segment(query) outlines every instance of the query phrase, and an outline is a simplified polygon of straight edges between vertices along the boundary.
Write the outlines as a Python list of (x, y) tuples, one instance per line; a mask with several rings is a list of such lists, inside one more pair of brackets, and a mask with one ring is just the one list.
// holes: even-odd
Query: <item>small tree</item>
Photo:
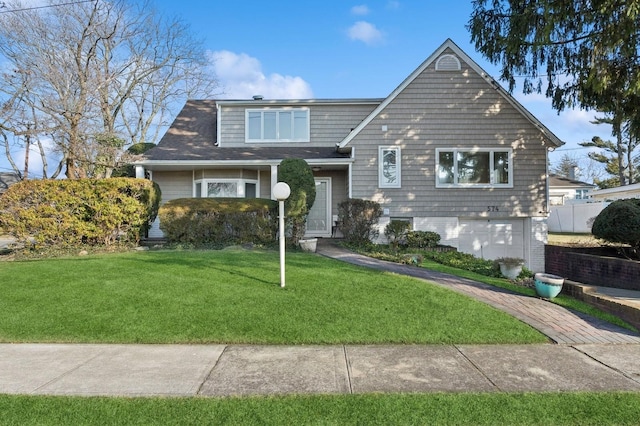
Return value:
[(285, 215), (287, 219), (287, 223), (291, 230), (291, 242), (295, 245), (299, 245), (299, 240), (303, 238), (306, 230), (306, 222), (308, 214), (315, 201), (316, 193), (315, 182), (312, 170), (305, 160), (301, 159), (285, 159), (279, 164), (278, 175), (278, 180), (287, 183), (291, 189), (291, 193), (289, 197), (285, 202)]
[(592, 231), (593, 235), (608, 242), (615, 243), (627, 244), (631, 246), (631, 252), (636, 258), (640, 253), (640, 199), (627, 199), (615, 201), (605, 208), (596, 218), (593, 224)]
[(344, 236), (346, 241), (355, 244), (368, 244), (379, 235), (379, 231), (376, 229), (376, 225), (383, 212), (382, 208), (379, 203), (370, 200), (356, 199), (350, 199), (342, 202), (338, 205), (340, 229)]
[(401, 241), (406, 235), (410, 228), (410, 223), (405, 220), (391, 220), (385, 227), (384, 233), (388, 240), (390, 245), (397, 251), (399, 245)]

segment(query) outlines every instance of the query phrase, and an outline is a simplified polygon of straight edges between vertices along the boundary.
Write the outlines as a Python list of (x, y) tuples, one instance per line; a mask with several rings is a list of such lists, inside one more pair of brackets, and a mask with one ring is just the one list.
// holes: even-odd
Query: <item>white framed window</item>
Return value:
[(378, 161), (379, 165), (379, 188), (401, 188), (401, 149), (398, 147), (379, 147), (379, 157)]
[(575, 199), (584, 200), (584, 199), (588, 199), (588, 195), (587, 194), (589, 190), (587, 189), (576, 189), (575, 192)]
[(202, 179), (194, 182), (194, 197), (199, 198), (255, 198), (259, 196), (257, 192), (258, 183), (256, 180), (236, 179)]
[(293, 108), (291, 109), (247, 109), (245, 113), (245, 125), (246, 133), (245, 137), (247, 142), (310, 142), (310, 131), (309, 108)]
[(512, 149), (436, 149), (436, 187), (513, 187), (512, 156)]

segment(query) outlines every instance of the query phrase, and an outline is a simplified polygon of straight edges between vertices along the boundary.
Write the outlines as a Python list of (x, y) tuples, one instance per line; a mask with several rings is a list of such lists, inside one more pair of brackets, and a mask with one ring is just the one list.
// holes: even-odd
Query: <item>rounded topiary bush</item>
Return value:
[(282, 161), (279, 166), (278, 171), (278, 180), (287, 183), (291, 189), (291, 193), (289, 197), (285, 202), (285, 215), (291, 228), (292, 244), (297, 245), (299, 240), (304, 236), (306, 229), (306, 221), (309, 211), (315, 202), (316, 192), (315, 181), (312, 170), (308, 164), (304, 159), (297, 159), (289, 158)]
[(605, 208), (595, 219), (592, 228), (592, 234), (596, 237), (612, 243), (628, 244), (635, 249), (640, 249), (640, 199), (626, 199), (615, 201)]

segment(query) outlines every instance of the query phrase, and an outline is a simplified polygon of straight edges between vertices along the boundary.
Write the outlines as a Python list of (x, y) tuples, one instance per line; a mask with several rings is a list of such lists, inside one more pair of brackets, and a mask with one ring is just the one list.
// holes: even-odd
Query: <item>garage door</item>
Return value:
[(460, 227), (459, 236), (459, 250), (466, 253), (470, 253), (478, 257), (489, 259), (495, 259), (501, 257), (515, 257), (524, 258), (524, 220), (520, 219), (498, 220), (494, 220), (460, 219), (459, 223)]

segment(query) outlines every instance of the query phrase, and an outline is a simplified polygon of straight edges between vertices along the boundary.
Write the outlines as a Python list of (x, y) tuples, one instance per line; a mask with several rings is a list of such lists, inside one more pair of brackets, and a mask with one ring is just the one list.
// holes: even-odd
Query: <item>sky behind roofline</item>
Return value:
[[(385, 98), (449, 37), (487, 73), (497, 79), (499, 68), (492, 65), (476, 52), (466, 28), (472, 9), (471, 0), (428, 1), (422, 0), (381, 0), (361, 1), (327, 0), (280, 0), (273, 2), (250, 0), (242, 2), (225, 0), (149, 0), (160, 12), (170, 16), (180, 16), (191, 28), (196, 37), (203, 40), (223, 91), (218, 98), (231, 99), (249, 99), (254, 95), (262, 95), (267, 99), (324, 98)], [(567, 110), (559, 114), (551, 108), (551, 102), (542, 95), (523, 95), (519, 87), (512, 93), (516, 99), (566, 144), (549, 155), (553, 165), (565, 154), (586, 158), (587, 150), (578, 146), (578, 142), (589, 141), (595, 135), (611, 140), (610, 127), (591, 125), (595, 113), (579, 110)], [(42, 5), (45, 0), (22, 0), (25, 5)], [(7, 171), (6, 165), (0, 163), (0, 171)]]

